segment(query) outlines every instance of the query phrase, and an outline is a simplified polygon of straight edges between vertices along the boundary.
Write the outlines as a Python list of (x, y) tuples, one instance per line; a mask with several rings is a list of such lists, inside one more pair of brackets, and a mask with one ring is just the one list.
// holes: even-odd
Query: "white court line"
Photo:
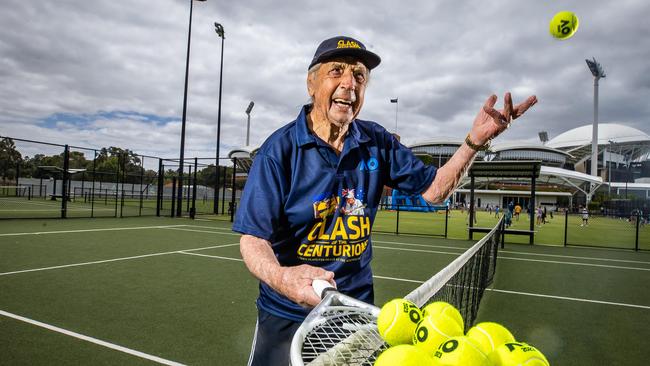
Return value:
[[(584, 266), (605, 268), (624, 269), (629, 270), (650, 271), (650, 268), (627, 267), (621, 266), (616, 266), (600, 264), (581, 263), (573, 262), (556, 261), (522, 258), (505, 257), (499, 256), (498, 257), (499, 260), (503, 259), (507, 260), (528, 261), (533, 262), (548, 263), (570, 265)], [(427, 253), (450, 255), (458, 255), (458, 253), (454, 253), (417, 249), (402, 248), (398, 248), (379, 246), (373, 246), (373, 248), (385, 249), (390, 250), (407, 251)]]
[[(587, 257), (551, 254), (537, 253), (529, 253), (512, 251), (504, 250), (499, 249), (499, 253), (515, 254), (519, 255), (532, 256), (553, 257), (560, 258), (568, 258), (586, 260), (604, 261), (611, 262), (631, 263), (644, 264), (650, 265), (650, 262), (646, 261), (640, 261), (617, 259), (605, 258)], [(433, 245), (396, 242), (372, 240), (373, 243), (395, 244), (407, 246), (425, 247), (432, 248), (439, 248), (466, 251), (468, 248), (446, 246)]]
[(155, 362), (161, 364), (173, 366), (185, 366), (183, 364), (165, 359), (118, 345), (78, 333), (54, 326), (8, 312), (0, 310), (0, 315), (31, 324), (43, 328), (79, 339), (105, 347)]
[(49, 270), (88, 265), (97, 264), (120, 261), (165, 255), (178, 253), (182, 251), (186, 251), (187, 252), (226, 247), (230, 246), (239, 245), (239, 243), (232, 243), (234, 244), (229, 244), (205, 247), (200, 248), (188, 249), (174, 251), (155, 253), (143, 255), (110, 259), (108, 260), (104, 260), (70, 264), (57, 266), (47, 267), (32, 269), (8, 272), (0, 273), (0, 276), (32, 272)]
[[(192, 232), (206, 233), (215, 234), (230, 235), (241, 236), (241, 234), (232, 232), (228, 232), (210, 231), (204, 230), (186, 229), (177, 227), (173, 227), (169, 226), (171, 227), (165, 227), (164, 229), (174, 230)], [(180, 225), (183, 226), (189, 226), (187, 225)]]
[[(539, 294), (533, 293), (513, 291), (489, 288), (486, 288), (486, 291), (488, 291), (520, 295), (527, 296), (539, 297), (556, 299), (560, 300), (564, 300), (582, 302), (601, 304), (617, 306), (637, 308), (646, 309), (650, 309), (650, 306), (604, 301), (560, 296)], [(373, 275), (374, 278), (404, 282), (415, 283), (421, 284), (425, 282), (423, 281), (413, 280), (400, 278), (379, 276)]]
[(619, 306), (637, 308), (646, 309), (650, 309), (650, 306), (639, 305), (622, 303), (594, 300), (579, 298), (575, 298), (560, 296), (539, 294), (533, 293), (521, 292), (488, 288), (485, 290), (489, 291), (503, 293), (522, 295), (529, 296), (548, 298), (573, 301), (601, 304)]
[(151, 226), (133, 227), (111, 228), (86, 229), (72, 230), (51, 231), (41, 232), (32, 232), (10, 233), (0, 234), (0, 236), (12, 236), (35, 235), (57, 234), (70, 233), (92, 232), (109, 231), (136, 230), (145, 229), (160, 229), (171, 228), (185, 225), (167, 225), (165, 226)]
[[(548, 295), (532, 293), (493, 289), (488, 288), (485, 290), (496, 292), (538, 297), (551, 298), (556, 299), (601, 304), (618, 306), (647, 309), (650, 309), (650, 306), (621, 303), (587, 299)], [(421, 284), (425, 282), (423, 281), (392, 277), (373, 275), (373, 278), (388, 280)], [(220, 259), (239, 261), (243, 261), (242, 259), (218, 256), (205, 255), (192, 253), (183, 253), (181, 250), (180, 254), (186, 254), (199, 256)]]
[[(518, 254), (518, 255), (550, 257), (600, 261), (610, 262), (633, 263), (650, 265), (650, 262), (646, 261), (640, 261), (617, 259), (605, 258), (587, 257), (537, 253), (527, 253), (503, 250), (499, 250), (499, 253)], [(435, 248), (457, 250), (463, 252), (469, 248), (452, 246), (433, 245), (409, 243), (392, 241), (378, 240), (372, 240), (372, 243), (391, 244), (420, 247)], [(189, 225), (184, 226), (209, 229), (213, 229), (210, 231), (194, 230), (170, 228), (176, 230), (193, 231), (211, 233), (213, 232), (220, 233), (216, 230), (225, 230), (231, 232), (228, 234), (237, 235), (241, 235), (238, 233), (232, 233), (230, 229), (214, 227)], [(372, 246), (376, 248), (390, 249), (391, 248), (376, 246)], [(453, 254), (446, 252), (437, 252), (440, 254)], [(554, 248), (559, 246), (550, 246)]]
[(227, 257), (219, 256), (208, 255), (195, 253), (189, 253), (185, 251), (179, 251), (178, 254), (182, 254), (189, 255), (205, 257), (220, 259), (235, 261), (243, 262), (243, 259)]
[(598, 264), (585, 263), (571, 262), (558, 261), (544, 260), (533, 259), (523, 258), (517, 258), (497, 256), (498, 260), (507, 260), (524, 261), (535, 262), (548, 263), (569, 265), (584, 266), (592, 267), (609, 268), (631, 270), (646, 271), (650, 271), (650, 268), (627, 267), (621, 266), (617, 266)]

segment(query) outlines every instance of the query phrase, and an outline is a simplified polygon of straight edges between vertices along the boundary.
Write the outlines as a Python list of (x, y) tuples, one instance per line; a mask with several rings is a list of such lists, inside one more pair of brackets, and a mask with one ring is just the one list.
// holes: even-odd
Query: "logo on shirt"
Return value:
[(373, 157), (371, 157), (365, 161), (363, 159), (359, 164), (359, 170), (363, 171), (366, 170), (373, 172), (371, 171), (376, 171), (379, 167), (379, 163), (377, 159)]
[(366, 206), (360, 198), (363, 198), (363, 191), (350, 188), (342, 190), (340, 195), (329, 194), (322, 194), (316, 197), (313, 206), (315, 221), (308, 233), (306, 242), (301, 243), (297, 250), (298, 258), (307, 261), (336, 261), (349, 262), (358, 260), (367, 248), (371, 230), (370, 217), (366, 216)]

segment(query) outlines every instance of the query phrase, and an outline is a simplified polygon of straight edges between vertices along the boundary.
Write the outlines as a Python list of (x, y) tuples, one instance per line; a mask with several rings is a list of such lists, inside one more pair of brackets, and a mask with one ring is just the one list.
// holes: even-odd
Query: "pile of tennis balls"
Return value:
[(545, 356), (537, 348), (522, 342), (517, 342), (509, 330), (497, 323), (485, 322), (477, 324), (464, 335), (464, 321), (460, 313), (454, 306), (442, 301), (434, 302), (421, 309), (406, 299), (394, 299), (384, 305), (377, 320), (379, 334), (390, 347), (380, 354), (374, 365), (379, 366), (539, 366), (551, 366)]

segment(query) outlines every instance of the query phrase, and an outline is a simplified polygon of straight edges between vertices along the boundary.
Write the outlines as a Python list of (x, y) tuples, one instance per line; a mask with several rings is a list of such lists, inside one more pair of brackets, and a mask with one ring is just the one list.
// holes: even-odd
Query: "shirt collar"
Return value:
[[(297, 133), (296, 135), (298, 146), (302, 147), (309, 144), (316, 144), (317, 142), (315, 137), (309, 129), (307, 121), (307, 114), (311, 107), (312, 106), (308, 104), (303, 106), (296, 120), (296, 128)], [(346, 142), (350, 139), (350, 147), (357, 147), (360, 143), (364, 143), (370, 141), (370, 139), (366, 133), (359, 128), (356, 119), (350, 124), (346, 138)]]

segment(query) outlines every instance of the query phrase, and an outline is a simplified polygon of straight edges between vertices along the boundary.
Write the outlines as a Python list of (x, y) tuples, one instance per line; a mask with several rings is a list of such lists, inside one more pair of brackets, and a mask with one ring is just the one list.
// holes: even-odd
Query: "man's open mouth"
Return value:
[(352, 106), (353, 102), (350, 100), (349, 100), (337, 98), (333, 99), (333, 101), (334, 103), (340, 106), (347, 107), (348, 107)]

